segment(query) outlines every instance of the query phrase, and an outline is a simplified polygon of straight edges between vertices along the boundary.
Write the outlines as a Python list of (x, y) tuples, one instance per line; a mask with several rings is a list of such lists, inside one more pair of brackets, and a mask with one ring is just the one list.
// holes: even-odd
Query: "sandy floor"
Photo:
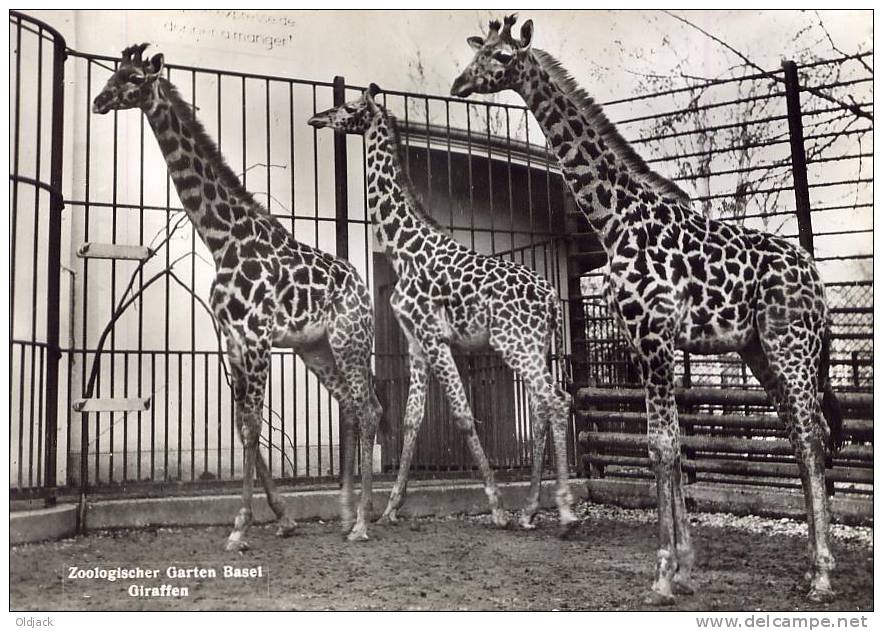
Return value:
[[(547, 515), (533, 532), (494, 529), (483, 516), (406, 521), (390, 526), (373, 526), (370, 541), (356, 544), (343, 542), (336, 523), (305, 523), (292, 539), (275, 539), (272, 526), (256, 526), (250, 532), (251, 550), (243, 555), (223, 551), (227, 528), (152, 529), (103, 532), (68, 540), (13, 547), (10, 556), (10, 605), (13, 610), (261, 609), (502, 610), (639, 610), (652, 573), (656, 525), (589, 515), (570, 538), (561, 541)], [(750, 533), (738, 528), (698, 525), (693, 529), (698, 551), (695, 579), (699, 590), (695, 595), (681, 597), (674, 608), (689, 610), (789, 610), (818, 608), (803, 600), (806, 547), (804, 537)], [(834, 543), (838, 566), (832, 578), (839, 597), (830, 610), (868, 610), (873, 608), (872, 552), (867, 545)], [(84, 569), (121, 567), (159, 570), (159, 578), (114, 581), (68, 577), (72, 566)], [(153, 587), (165, 584), (189, 589), (188, 596), (176, 598), (129, 596), (130, 585)], [(216, 569), (219, 578), (165, 578), (169, 566)], [(243, 569), (261, 567), (261, 577), (220, 579), (224, 564)]]

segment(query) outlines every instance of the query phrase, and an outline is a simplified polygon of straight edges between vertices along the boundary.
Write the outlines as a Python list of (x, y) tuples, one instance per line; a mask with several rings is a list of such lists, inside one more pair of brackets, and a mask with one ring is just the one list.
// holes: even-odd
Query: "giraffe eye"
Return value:
[(143, 83), (145, 79), (143, 76), (136, 74), (131, 74), (128, 78), (129, 82), (138, 85), (136, 84), (141, 84)]
[(514, 55), (503, 50), (499, 50), (493, 54), (493, 58), (500, 63), (507, 64), (513, 59)]

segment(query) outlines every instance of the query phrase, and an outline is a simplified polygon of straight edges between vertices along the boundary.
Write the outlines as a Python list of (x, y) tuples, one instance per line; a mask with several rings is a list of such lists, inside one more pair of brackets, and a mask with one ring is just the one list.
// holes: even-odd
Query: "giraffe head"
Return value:
[(316, 114), (309, 119), (308, 124), (317, 128), (328, 128), (349, 133), (362, 135), (368, 130), (375, 115), (380, 110), (374, 99), (376, 95), (381, 92), (381, 88), (372, 82), (359, 98)]
[(466, 97), (474, 93), (492, 93), (514, 88), (520, 84), (523, 76), (525, 58), (529, 54), (533, 33), (533, 23), (529, 19), (522, 25), (519, 39), (512, 38), (511, 29), (517, 18), (517, 13), (505, 17), (502, 24), (496, 20), (490, 21), (488, 35), (484, 38), (477, 36), (467, 37), (467, 42), (476, 52), (474, 58), (453, 83), (450, 91), (452, 96)]
[(142, 59), (142, 54), (148, 43), (128, 47), (122, 51), (120, 62), (116, 71), (111, 75), (102, 91), (95, 97), (91, 110), (97, 114), (104, 114), (112, 110), (144, 108), (150, 104), (154, 94), (153, 87), (164, 66), (163, 54), (158, 54), (146, 61)]

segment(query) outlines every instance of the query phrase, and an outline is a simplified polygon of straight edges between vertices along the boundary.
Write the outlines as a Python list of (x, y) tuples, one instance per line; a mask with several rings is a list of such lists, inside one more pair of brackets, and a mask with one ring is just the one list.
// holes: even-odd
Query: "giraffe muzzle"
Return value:
[(103, 93), (97, 96), (94, 100), (92, 106), (92, 112), (96, 114), (106, 114), (110, 109), (111, 97)]
[(329, 120), (326, 112), (322, 112), (313, 116), (307, 121), (308, 125), (312, 126), (316, 128), (323, 128), (329, 126)]
[(453, 96), (465, 98), (471, 95), (474, 91), (474, 87), (469, 79), (463, 75), (459, 75), (455, 80), (450, 90), (450, 94)]

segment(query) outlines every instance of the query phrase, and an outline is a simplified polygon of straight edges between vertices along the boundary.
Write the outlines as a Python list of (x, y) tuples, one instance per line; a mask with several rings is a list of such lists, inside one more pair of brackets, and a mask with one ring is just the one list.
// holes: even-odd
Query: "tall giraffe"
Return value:
[[(93, 103), (93, 112), (141, 108), (154, 132), (187, 215), (215, 261), (216, 275), (211, 291), (211, 307), (225, 338), (232, 371), (236, 422), (244, 448), (242, 505), (226, 544), (227, 550), (247, 550), (245, 534), (252, 520), (253, 477), (256, 469), (279, 524), (277, 535), (286, 536), (296, 528), (258, 447), (262, 421), (261, 415), (272, 348), (292, 348), (340, 403), (344, 445), (341, 500), (342, 525), (350, 540), (366, 539), (371, 506), (373, 444), (381, 407), (374, 394), (370, 358), (373, 339), (373, 312), (369, 291), (350, 263), (297, 241), (245, 189), (174, 86), (161, 75), (165, 62), (162, 53), (143, 61), (142, 55), (147, 43), (124, 49), (119, 65)], [(353, 516), (354, 425), (358, 418), (361, 435), (362, 491), (357, 516)]]
[[(675, 348), (703, 354), (738, 351), (765, 389), (787, 429), (801, 473), (808, 516), (811, 569), (809, 600), (826, 602), (833, 598), (829, 575), (835, 564), (828, 542), (829, 518), (824, 475), (825, 447), (837, 448), (843, 421), (828, 378), (829, 320), (823, 285), (810, 254), (780, 237), (705, 218), (691, 209), (689, 197), (672, 182), (653, 172), (609, 122), (600, 108), (548, 53), (532, 47), (533, 23), (524, 22), (518, 40), (511, 35), (515, 15), (491, 23), (487, 37), (468, 37), (467, 42), (477, 53), (453, 84), (450, 92), (457, 96), (513, 89), (526, 101), (557, 156), (565, 179), (581, 211), (600, 238), (610, 263), (606, 295), (609, 307), (630, 344), (645, 383), (650, 461), (657, 483), (659, 530), (656, 576), (647, 602), (667, 605), (675, 600), (672, 590), (691, 593), (690, 574), (694, 560), (681, 480), (680, 441), (674, 390)], [(816, 396), (819, 388), (824, 394), (821, 406)]]
[(570, 407), (570, 396), (557, 386), (546, 364), (546, 356), (555, 337), (557, 352), (562, 352), (562, 316), (557, 294), (550, 283), (520, 264), (475, 253), (444, 233), (419, 203), (403, 170), (396, 119), (374, 100), (381, 89), (373, 83), (358, 99), (316, 115), (308, 122), (315, 127), (327, 127), (365, 136), (367, 157), (366, 174), (368, 204), (377, 240), (390, 260), (398, 279), (389, 303), (409, 343), (410, 383), (404, 422), (404, 440), (398, 475), (382, 519), (394, 521), (404, 496), (416, 436), (423, 419), (429, 370), (436, 376), (445, 391), (457, 427), (464, 433), (473, 457), (482, 472), (494, 522), (501, 527), (507, 524), (491, 469), (475, 429), (475, 423), (451, 350), (451, 345), (467, 349), (491, 348), (500, 353), (506, 365), (522, 376), (530, 395), (533, 436), (533, 463), (529, 498), (518, 522), (529, 530), (538, 507), (546, 425), (550, 424), (554, 443), (557, 475), (556, 501), (563, 533), (577, 521), (572, 512), (566, 453), (566, 424)]

